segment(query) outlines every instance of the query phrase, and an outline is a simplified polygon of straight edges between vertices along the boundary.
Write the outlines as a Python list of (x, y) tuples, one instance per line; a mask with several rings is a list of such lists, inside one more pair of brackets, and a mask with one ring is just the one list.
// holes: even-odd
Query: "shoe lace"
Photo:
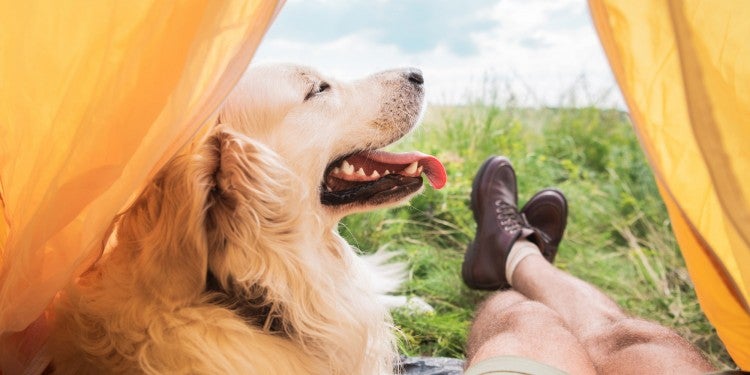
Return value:
[(517, 231), (521, 229), (524, 225), (523, 219), (515, 207), (501, 200), (497, 200), (493, 203), (495, 203), (498, 222), (502, 226), (504, 230), (511, 232)]

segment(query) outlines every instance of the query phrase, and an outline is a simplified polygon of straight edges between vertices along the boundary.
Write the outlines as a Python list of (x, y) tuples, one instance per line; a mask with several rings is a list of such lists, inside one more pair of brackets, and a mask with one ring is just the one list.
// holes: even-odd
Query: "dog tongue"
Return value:
[(366, 153), (366, 158), (379, 163), (390, 164), (408, 165), (414, 162), (418, 162), (418, 165), (423, 167), (424, 173), (430, 181), (431, 186), (435, 189), (441, 189), (447, 181), (447, 175), (444, 167), (440, 161), (433, 156), (418, 152), (392, 153), (376, 150), (378, 151), (371, 151)]

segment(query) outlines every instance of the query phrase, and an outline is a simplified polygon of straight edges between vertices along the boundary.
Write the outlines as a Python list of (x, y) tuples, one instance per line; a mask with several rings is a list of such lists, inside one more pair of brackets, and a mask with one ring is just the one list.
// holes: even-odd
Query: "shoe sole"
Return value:
[[(546, 192), (553, 192), (561, 198), (564, 203), (562, 207), (563, 209), (563, 215), (566, 219), (563, 225), (563, 233), (567, 226), (568, 206), (567, 199), (561, 190), (554, 188), (546, 188), (541, 190), (532, 196), (526, 203), (520, 212), (523, 213), (526, 211), (528, 204), (536, 198)], [(559, 245), (562, 240), (562, 235), (560, 239), (554, 247), (554, 252), (547, 254), (542, 254), (550, 263), (554, 264), (554, 260), (559, 249)]]
[(492, 161), (498, 159), (505, 162), (510, 165), (511, 164), (509, 159), (503, 156), (492, 156), (486, 160), (481, 166), (479, 170), (476, 175), (472, 184), (472, 190), (470, 196), (470, 207), (473, 213), (474, 219), (477, 224), (479, 222), (477, 204), (478, 197), (477, 196), (479, 188), (479, 181), (482, 180), (484, 174), (488, 168)]
[[(479, 222), (477, 206), (479, 183), (483, 178), (484, 173), (486, 172), (492, 162), (497, 159), (510, 165), (510, 161), (508, 158), (501, 156), (493, 156), (484, 161), (484, 162), (480, 167), (476, 175), (472, 184), (472, 190), (470, 196), (470, 207), (473, 213), (474, 219), (477, 224)], [(469, 288), (479, 290), (498, 290), (505, 286), (501, 283), (484, 285), (475, 283), (470, 275), (467, 275), (467, 271), (464, 265), (470, 255), (476, 253), (474, 246), (474, 240), (467, 246), (462, 267), (462, 278), (464, 282)]]
[(564, 203), (563, 206), (563, 215), (566, 219), (563, 228), (567, 228), (568, 204), (567, 199), (562, 191), (556, 188), (544, 188), (536, 193), (530, 198), (519, 212), (523, 213), (526, 211), (528, 204), (538, 197), (546, 192), (552, 192), (560, 197)]

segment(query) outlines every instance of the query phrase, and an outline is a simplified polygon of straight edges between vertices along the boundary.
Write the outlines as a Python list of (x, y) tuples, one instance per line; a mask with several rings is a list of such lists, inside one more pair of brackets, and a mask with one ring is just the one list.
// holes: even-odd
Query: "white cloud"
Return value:
[[(513, 94), (523, 105), (552, 105), (567, 104), (564, 99), (572, 94), (578, 97), (577, 104), (623, 105), (589, 17), (585, 0), (513, 0), (498, 2), (489, 12), (475, 14), (477, 21), (490, 19), (494, 26), (485, 30), (469, 31), (469, 40), (476, 45), (477, 53), (458, 55), (449, 43), (448, 38), (425, 42), (435, 47), (417, 52), (402, 50), (403, 43), (378, 39), (374, 32), (364, 29), (321, 42), (302, 41), (275, 35), (273, 28), (256, 55), (255, 63), (274, 61), (294, 62), (314, 66), (325, 73), (342, 78), (357, 78), (379, 70), (402, 66), (415, 66), (424, 70), (428, 99), (432, 103), (457, 103), (489, 94), (494, 90), (501, 99)], [(310, 14), (310, 26), (297, 25), (314, 32), (315, 14)], [(467, 32), (459, 29), (446, 29), (445, 34)], [(608, 100), (601, 100), (600, 95), (611, 90)], [(389, 7), (389, 2), (381, 2), (378, 6)], [(287, 8), (295, 6), (295, 2), (289, 2)], [(279, 31), (278, 35), (289, 35)]]

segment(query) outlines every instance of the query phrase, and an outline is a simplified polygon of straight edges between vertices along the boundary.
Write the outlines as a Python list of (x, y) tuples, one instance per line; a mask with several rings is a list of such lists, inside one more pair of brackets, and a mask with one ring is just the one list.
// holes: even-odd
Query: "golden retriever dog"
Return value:
[(196, 373), (225, 374), (371, 374), (392, 373), (396, 350), (386, 294), (398, 287), (403, 266), (388, 261), (389, 255), (360, 256), (337, 232), (338, 221), (347, 214), (403, 203), (422, 189), (424, 174), (436, 189), (446, 181), (445, 168), (434, 157), (416, 152), (396, 154), (381, 150), (413, 129), (421, 116), (424, 98), (422, 74), (414, 69), (385, 71), (355, 82), (340, 82), (301, 66), (276, 65), (251, 68), (219, 110), (215, 127), (189, 151), (173, 158), (144, 190), (136, 201), (115, 220), (105, 256), (58, 297), (54, 331), (48, 347), (56, 374), (142, 373), (163, 374)]

